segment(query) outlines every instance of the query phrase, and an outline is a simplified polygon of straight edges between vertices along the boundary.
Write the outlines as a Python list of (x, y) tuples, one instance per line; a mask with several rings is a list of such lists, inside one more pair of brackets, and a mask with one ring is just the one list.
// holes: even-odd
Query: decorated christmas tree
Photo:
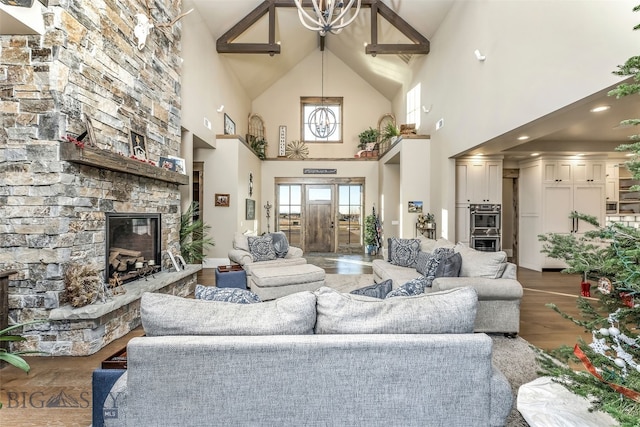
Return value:
[[(591, 332), (591, 344), (581, 340), (572, 347), (563, 347), (551, 353), (558, 359), (565, 362), (580, 363), (585, 370), (575, 370), (564, 364), (558, 364), (555, 359), (542, 355), (541, 360), (543, 373), (554, 377), (573, 392), (589, 399), (593, 408), (608, 412), (624, 426), (640, 426), (640, 338), (638, 334), (640, 325), (640, 230), (617, 222), (603, 226), (593, 217), (575, 212), (573, 217), (596, 226), (595, 230), (587, 232), (584, 236), (550, 234), (538, 236), (543, 243), (542, 252), (553, 258), (564, 260), (568, 266), (563, 272), (582, 274), (581, 296), (596, 296), (598, 300), (579, 298), (578, 304), (581, 314), (580, 319), (562, 312), (553, 304), (548, 305), (564, 317)], [(613, 74), (633, 77), (611, 91), (609, 95), (619, 97), (637, 95), (640, 91), (640, 56), (633, 56)], [(640, 180), (640, 135), (632, 135), (630, 143), (619, 146), (617, 150), (626, 151), (632, 154), (626, 165), (636, 179)], [(622, 124), (640, 125), (640, 119), (625, 120)], [(640, 11), (640, 6), (635, 6), (634, 12)]]

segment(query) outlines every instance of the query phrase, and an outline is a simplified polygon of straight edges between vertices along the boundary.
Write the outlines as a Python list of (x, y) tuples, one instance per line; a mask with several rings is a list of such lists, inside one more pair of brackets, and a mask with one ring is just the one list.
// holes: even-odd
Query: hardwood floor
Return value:
[[(140, 328), (111, 343), (94, 355), (83, 357), (26, 357), (32, 369), (29, 375), (9, 365), (0, 370), (0, 401), (4, 406), (0, 411), (0, 426), (89, 426), (91, 422), (91, 376), (94, 369), (100, 367), (101, 361), (125, 346), (129, 339), (144, 334)], [(568, 313), (577, 314), (576, 302), (580, 289), (580, 277), (562, 274), (558, 272), (537, 272), (519, 268), (518, 277), (524, 288), (524, 295), (521, 306), (521, 336), (532, 344), (544, 349), (552, 349), (562, 344), (573, 345), (579, 335), (589, 339), (590, 334), (561, 317), (544, 304), (554, 303)], [(307, 261), (323, 268), (330, 274), (371, 274), (371, 258), (357, 255), (306, 254)], [(214, 285), (214, 269), (205, 269), (198, 275), (199, 284)]]

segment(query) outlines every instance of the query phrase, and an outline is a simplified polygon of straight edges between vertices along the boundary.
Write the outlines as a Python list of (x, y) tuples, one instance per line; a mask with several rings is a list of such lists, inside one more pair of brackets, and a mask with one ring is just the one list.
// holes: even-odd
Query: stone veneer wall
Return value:
[[(0, 36), (0, 182), (0, 269), (12, 268), (20, 272), (9, 279), (9, 322), (23, 322), (35, 319), (48, 319), (51, 311), (64, 303), (64, 269), (70, 262), (93, 263), (104, 270), (105, 239), (104, 232), (105, 212), (158, 212), (162, 213), (163, 250), (179, 244), (180, 198), (178, 184), (61, 161), (58, 153), (62, 135), (76, 136), (85, 130), (84, 116), (91, 118), (98, 148), (129, 155), (129, 131), (146, 136), (148, 158), (157, 162), (160, 156), (180, 155), (181, 68), (180, 21), (171, 28), (152, 30), (144, 50), (138, 50), (133, 35), (136, 13), (147, 13), (145, 0), (52, 0), (44, 15), (46, 33), (41, 36)], [(68, 321), (49, 321), (32, 327), (22, 334), (29, 340), (20, 349), (47, 351), (54, 355), (87, 354), (87, 344), (79, 340), (75, 325)], [(167, 23), (181, 12), (182, 1), (155, 0), (150, 2), (153, 20)], [(111, 322), (109, 339), (118, 338), (129, 330)], [(133, 323), (125, 314), (119, 323)]]

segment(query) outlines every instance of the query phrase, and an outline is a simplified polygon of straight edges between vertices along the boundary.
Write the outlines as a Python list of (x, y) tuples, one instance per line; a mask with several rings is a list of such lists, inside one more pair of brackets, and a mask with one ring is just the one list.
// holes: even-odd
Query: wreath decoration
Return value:
[(286, 147), (285, 154), (287, 158), (296, 159), (305, 159), (309, 156), (309, 151), (307, 145), (301, 141), (296, 140), (288, 142)]

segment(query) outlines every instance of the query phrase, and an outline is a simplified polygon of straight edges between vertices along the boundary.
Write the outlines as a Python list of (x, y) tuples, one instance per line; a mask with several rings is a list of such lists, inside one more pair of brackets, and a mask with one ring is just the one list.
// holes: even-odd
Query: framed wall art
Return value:
[(251, 199), (246, 199), (246, 220), (255, 220), (255, 200)]
[(225, 113), (224, 116), (224, 134), (232, 135), (236, 134), (236, 131), (235, 124), (231, 118)]
[(83, 117), (86, 129), (87, 136), (89, 145), (96, 146), (97, 142), (94, 129), (92, 123), (91, 118), (89, 117), (85, 114)]
[(215, 206), (228, 207), (229, 207), (229, 203), (230, 195), (228, 194), (222, 194), (216, 193), (214, 198), (215, 204)]
[(145, 137), (132, 131), (130, 133), (131, 150), (131, 154), (137, 158), (143, 160), (147, 160), (147, 154), (146, 150)]
[(411, 213), (422, 213), (423, 211), (423, 201), (409, 201), (408, 204), (408, 212)]

